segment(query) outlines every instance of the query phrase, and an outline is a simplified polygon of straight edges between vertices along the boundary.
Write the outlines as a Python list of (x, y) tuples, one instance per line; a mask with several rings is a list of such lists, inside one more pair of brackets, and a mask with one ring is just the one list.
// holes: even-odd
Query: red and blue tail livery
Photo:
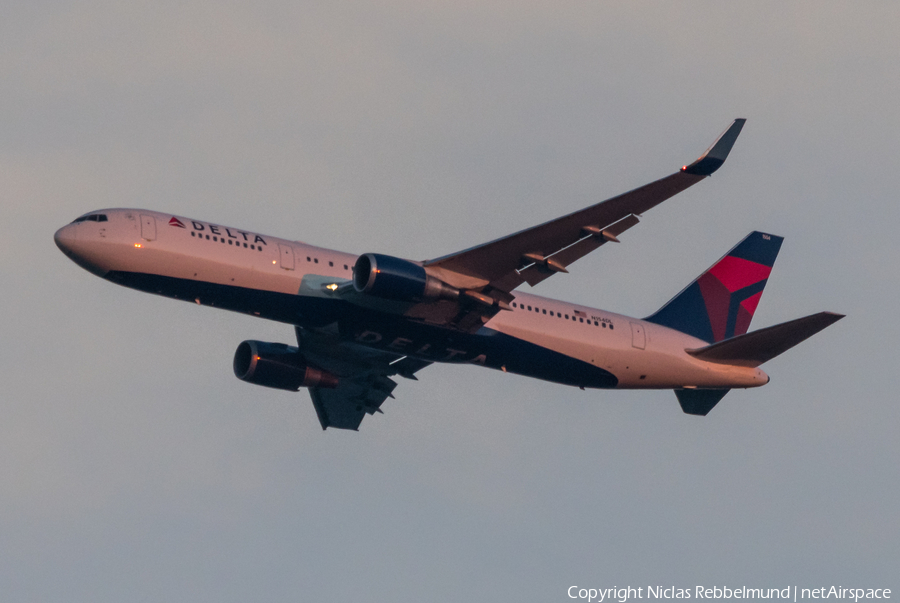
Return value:
[(557, 274), (571, 274), (574, 262), (607, 243), (615, 243), (653, 207), (711, 175), (724, 163), (745, 122), (738, 118), (699, 159), (672, 174), (608, 200), (478, 246), (430, 260), (412, 260), (376, 253), (350, 253), (145, 209), (107, 209), (87, 213), (55, 232), (55, 241), (61, 251), (81, 267), (109, 281), (136, 290), (285, 323), (293, 328), (297, 345), (249, 340), (238, 345), (233, 364), (234, 373), (244, 383), (289, 391), (308, 389), (321, 427), (357, 430), (365, 417), (382, 412), (382, 404), (395, 393), (399, 379), (417, 379), (417, 373), (436, 362), (478, 366), (584, 389), (672, 389), (686, 414), (705, 415), (733, 388), (762, 387), (770, 378), (758, 367), (843, 317), (824, 312), (751, 332), (747, 332), (782, 243), (782, 237), (754, 231), (654, 315), (640, 319), (519, 290), (525, 283), (532, 287)]
[(781, 237), (756, 231), (750, 234), (691, 284), (654, 314), (644, 320), (680, 331), (709, 343), (713, 343), (746, 333), (759, 302), (783, 240)]

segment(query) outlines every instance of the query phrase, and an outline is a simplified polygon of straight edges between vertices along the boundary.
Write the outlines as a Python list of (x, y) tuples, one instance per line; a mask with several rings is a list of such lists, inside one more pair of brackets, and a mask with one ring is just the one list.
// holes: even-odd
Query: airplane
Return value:
[(533, 287), (551, 276), (568, 273), (573, 262), (610, 242), (616, 243), (648, 210), (713, 174), (725, 161), (746, 120), (737, 118), (700, 158), (669, 176), (570, 214), (466, 250), (421, 262), (372, 252), (357, 255), (160, 212), (141, 209), (104, 209), (85, 214), (55, 232), (55, 245), (76, 264), (108, 281), (138, 290), (293, 325), (297, 346), (252, 340), (239, 343), (232, 362), (235, 376), (248, 383), (290, 391), (308, 388), (321, 427), (357, 430), (365, 416), (377, 414), (398, 383), (392, 377), (415, 379), (418, 372), (435, 362), (476, 365), (584, 389), (673, 389), (684, 413), (704, 416), (733, 388), (759, 387), (770, 381), (759, 366), (844, 317), (826, 311), (751, 332), (747, 331), (783, 240), (774, 234), (753, 232), (656, 312), (643, 320), (516, 290), (525, 283)]

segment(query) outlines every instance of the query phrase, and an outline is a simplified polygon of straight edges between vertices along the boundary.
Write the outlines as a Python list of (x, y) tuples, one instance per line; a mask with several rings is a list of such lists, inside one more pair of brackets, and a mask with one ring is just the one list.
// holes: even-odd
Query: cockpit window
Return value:
[(103, 222), (107, 222), (108, 220), (107, 215), (103, 214), (90, 214), (88, 215), (82, 216), (74, 220), (73, 223), (78, 223), (86, 221)]

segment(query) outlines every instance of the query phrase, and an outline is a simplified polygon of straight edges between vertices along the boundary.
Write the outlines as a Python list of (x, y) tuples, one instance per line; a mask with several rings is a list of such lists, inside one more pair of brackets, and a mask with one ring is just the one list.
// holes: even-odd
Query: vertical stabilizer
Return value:
[(686, 333), (709, 343), (713, 343), (746, 333), (783, 241), (782, 237), (756, 231), (751, 233), (734, 248), (674, 298), (645, 320)]

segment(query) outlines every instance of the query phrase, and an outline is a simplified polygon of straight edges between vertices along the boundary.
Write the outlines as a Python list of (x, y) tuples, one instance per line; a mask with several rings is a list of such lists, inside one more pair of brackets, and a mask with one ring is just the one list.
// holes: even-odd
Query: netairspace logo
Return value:
[(623, 587), (599, 588), (584, 588), (574, 585), (567, 589), (568, 598), (600, 603), (624, 603), (634, 599), (778, 599), (794, 602), (804, 599), (837, 599), (852, 600), (857, 603), (862, 599), (891, 599), (891, 590), (882, 588), (873, 589), (836, 587), (802, 588), (795, 586), (784, 588), (717, 587), (696, 586), (692, 588), (680, 588), (672, 586)]

